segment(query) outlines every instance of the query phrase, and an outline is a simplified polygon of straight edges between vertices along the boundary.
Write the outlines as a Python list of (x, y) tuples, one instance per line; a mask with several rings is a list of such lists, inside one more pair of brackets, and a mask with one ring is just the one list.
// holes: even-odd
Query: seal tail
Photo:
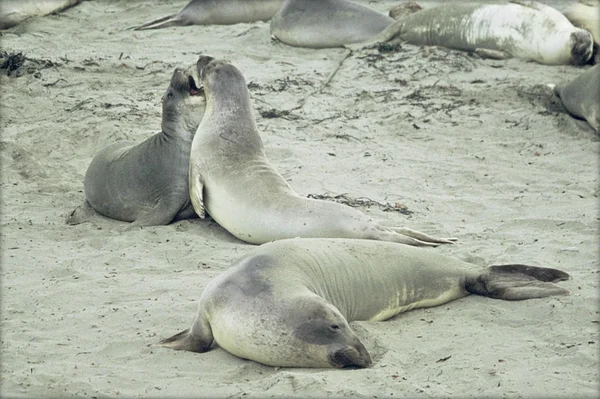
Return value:
[(157, 29), (166, 27), (179, 25), (179, 20), (176, 18), (178, 14), (175, 13), (158, 18), (147, 22), (141, 25), (135, 27), (129, 28), (135, 30), (142, 30)]
[(159, 342), (153, 345), (169, 348), (176, 350), (184, 350), (202, 353), (208, 351), (212, 343), (212, 336), (208, 341), (199, 336), (192, 335), (191, 331), (189, 328)]
[(468, 278), (465, 282), (465, 289), (470, 293), (489, 297), (497, 299), (510, 300), (521, 300), (535, 298), (541, 298), (556, 295), (569, 295), (570, 291), (554, 284), (555, 282), (569, 280), (569, 274), (560, 270), (550, 268), (546, 268), (522, 265), (502, 265), (500, 266), (492, 266), (482, 273), (478, 275)]

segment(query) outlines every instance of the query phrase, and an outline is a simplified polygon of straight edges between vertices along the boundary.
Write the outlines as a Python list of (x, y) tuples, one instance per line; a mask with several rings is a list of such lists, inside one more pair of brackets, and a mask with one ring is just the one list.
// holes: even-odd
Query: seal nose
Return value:
[(197, 65), (198, 74), (201, 79), (204, 79), (204, 74), (205, 68), (210, 62), (214, 60), (214, 58), (210, 56), (200, 56), (198, 60), (196, 65)]
[(329, 357), (332, 365), (336, 367), (360, 367), (365, 368), (372, 365), (372, 360), (370, 355), (367, 350), (361, 342), (359, 341), (353, 346), (348, 345), (333, 350)]

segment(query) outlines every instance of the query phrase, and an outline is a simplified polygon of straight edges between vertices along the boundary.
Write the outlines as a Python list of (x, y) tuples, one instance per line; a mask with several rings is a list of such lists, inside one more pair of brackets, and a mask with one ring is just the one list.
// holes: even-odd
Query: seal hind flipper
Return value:
[(172, 26), (176, 26), (181, 24), (180, 20), (177, 18), (178, 14), (174, 12), (174, 14), (167, 15), (147, 22), (135, 27), (129, 28), (135, 30), (142, 30), (157, 29)]
[(554, 284), (555, 282), (569, 280), (569, 275), (565, 272), (556, 269), (522, 265), (502, 265), (500, 266), (492, 266), (482, 273), (473, 277), (468, 277), (465, 282), (465, 288), (468, 292), (497, 299), (512, 300), (521, 300), (535, 298), (541, 298), (556, 295), (569, 295), (570, 291)]
[(203, 183), (201, 174), (197, 165), (191, 165), (189, 175), (189, 188), (190, 198), (194, 209), (200, 218), (203, 219), (205, 218), (205, 209), (203, 201)]
[(422, 242), (441, 244), (454, 244), (454, 241), (457, 241), (457, 238), (440, 238), (434, 237), (425, 233), (408, 228), (402, 227), (394, 227), (393, 230), (398, 233), (402, 235), (417, 239)]
[(184, 350), (201, 353), (207, 352), (212, 344), (213, 340), (212, 333), (209, 334), (209, 337), (204, 338), (200, 335), (192, 335), (192, 334), (189, 328), (161, 341), (155, 344), (156, 346), (160, 346), (176, 350)]
[(485, 59), (490, 59), (501, 60), (508, 59), (512, 58), (512, 55), (505, 51), (488, 49), (484, 48), (478, 48), (474, 50), (474, 53)]

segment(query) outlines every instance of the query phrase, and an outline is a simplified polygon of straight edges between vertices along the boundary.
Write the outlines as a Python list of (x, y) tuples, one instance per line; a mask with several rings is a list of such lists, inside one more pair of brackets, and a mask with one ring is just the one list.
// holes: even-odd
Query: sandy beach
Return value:
[[(600, 396), (599, 347), (599, 219), (600, 136), (585, 123), (567, 115), (545, 85), (571, 79), (590, 66), (547, 66), (521, 60), (485, 60), (462, 52), (402, 44), (392, 51), (362, 50), (347, 57), (330, 83), (312, 96), (347, 54), (345, 49), (302, 50), (271, 41), (268, 22), (222, 26), (194, 26), (135, 32), (125, 29), (181, 9), (188, 1), (86, 1), (60, 14), (32, 20), (1, 33), (2, 50), (27, 56), (19, 77), (0, 71), (2, 90), (0, 114), (2, 225), (0, 397), (432, 397), (591, 398)], [(84, 201), (83, 178), (93, 155), (105, 145), (120, 140), (141, 141), (160, 130), (161, 99), (175, 67), (192, 65), (201, 53), (228, 60), (245, 74), (267, 157), (301, 196), (339, 197), (385, 225), (405, 226), (440, 237), (458, 237), (458, 244), (430, 249), (481, 265), (516, 263), (558, 268), (571, 274), (571, 280), (561, 283), (573, 295), (515, 302), (471, 296), (434, 308), (412, 311), (385, 322), (352, 322), (352, 326), (373, 356), (373, 367), (355, 370), (273, 368), (235, 357), (220, 348), (201, 354), (148, 346), (191, 325), (202, 290), (213, 278), (255, 247), (238, 240), (210, 219), (185, 220), (165, 226), (122, 231), (126, 223), (100, 217), (72, 227), (65, 223), (66, 216)], [(386, 13), (397, 1), (360, 2)], [(547, 1), (562, 7), (568, 2)]]

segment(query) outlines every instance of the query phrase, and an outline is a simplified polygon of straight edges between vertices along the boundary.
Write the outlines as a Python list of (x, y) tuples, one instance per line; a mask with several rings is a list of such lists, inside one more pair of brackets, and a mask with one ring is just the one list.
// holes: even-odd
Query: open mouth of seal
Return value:
[(189, 90), (189, 94), (192, 96), (204, 95), (204, 89), (202, 85), (200, 88), (198, 88), (194, 79), (191, 75), (189, 77), (188, 75)]

